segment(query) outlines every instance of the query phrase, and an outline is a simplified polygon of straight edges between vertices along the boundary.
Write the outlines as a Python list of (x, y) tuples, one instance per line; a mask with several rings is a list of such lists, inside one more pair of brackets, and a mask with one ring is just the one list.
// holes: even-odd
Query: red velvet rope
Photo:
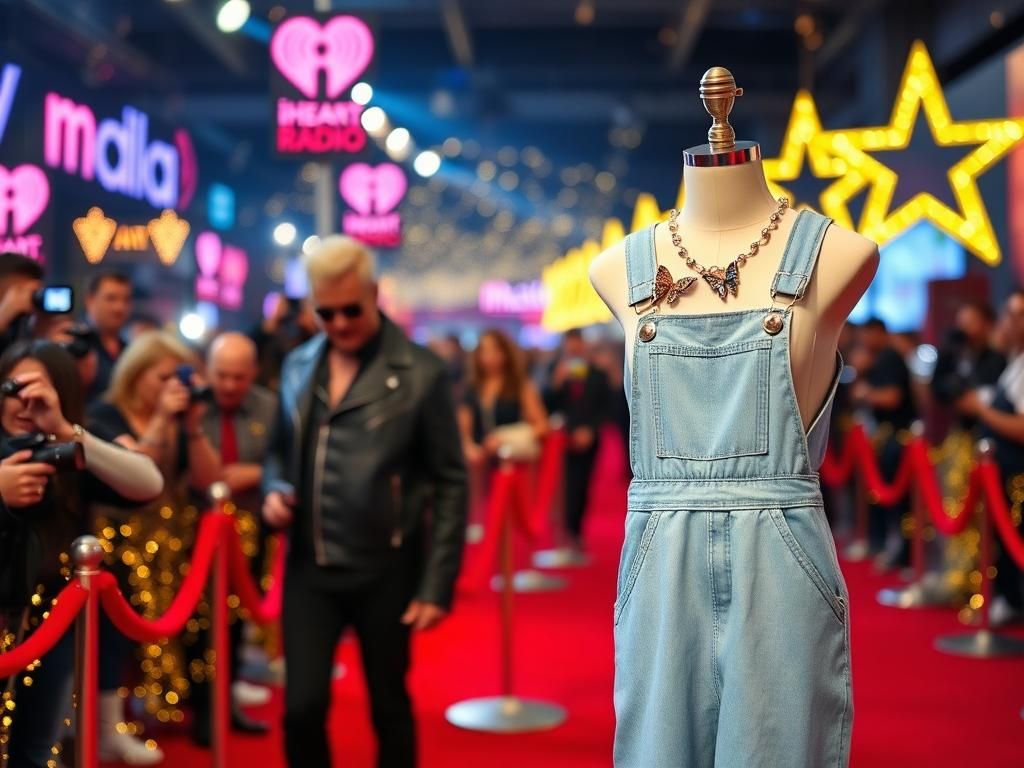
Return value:
[(1002, 480), (997, 466), (989, 460), (982, 459), (975, 471), (980, 477), (980, 482), (984, 490), (989, 512), (995, 523), (1004, 547), (1018, 565), (1024, 569), (1024, 544), (1013, 522), (1007, 502)]
[(221, 529), (229, 519), (220, 513), (205, 514), (200, 522), (193, 556), (189, 572), (184, 578), (172, 603), (159, 619), (148, 619), (138, 614), (120, 592), (116, 579), (110, 572), (102, 572), (98, 578), (101, 602), (105, 611), (118, 630), (130, 638), (139, 642), (152, 642), (179, 634), (195, 610), (207, 583), (214, 554), (221, 540)]
[(472, 552), (472, 556), (458, 581), (460, 589), (474, 591), (484, 587), (493, 573), (494, 564), (497, 559), (501, 544), (501, 538), (506, 515), (515, 513), (512, 507), (518, 488), (522, 487), (526, 480), (524, 467), (518, 466), (496, 469), (492, 474), (484, 522), (484, 538)]
[(557, 429), (548, 434), (546, 438), (538, 472), (538, 476), (532, 503), (528, 509), (524, 507), (523, 511), (527, 532), (534, 540), (541, 539), (549, 525), (551, 505), (563, 475), (564, 456), (568, 438), (564, 430)]
[(228, 525), (225, 545), (228, 552), (228, 564), (231, 583), (234, 591), (238, 596), (242, 606), (249, 612), (253, 620), (260, 624), (268, 624), (278, 619), (281, 614), (283, 594), (283, 581), (286, 546), (285, 539), (278, 535), (275, 557), (272, 567), (272, 584), (266, 595), (262, 595), (260, 589), (253, 579), (247, 558), (242, 549), (240, 536), (234, 525)]
[(54, 647), (74, 621), (88, 597), (89, 593), (78, 581), (72, 580), (61, 591), (49, 611), (49, 615), (24, 642), (0, 655), (0, 678), (5, 678), (15, 674), (42, 657)]

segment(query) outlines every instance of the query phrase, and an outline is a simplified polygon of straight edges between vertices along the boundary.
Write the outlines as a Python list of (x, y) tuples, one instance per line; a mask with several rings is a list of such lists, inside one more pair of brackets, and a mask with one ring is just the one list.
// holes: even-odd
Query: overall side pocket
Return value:
[[(820, 594), (841, 624), (845, 625), (847, 614), (846, 601), (843, 595), (840, 582), (842, 577), (837, 570), (832, 578), (826, 578), (823, 574), (831, 572), (832, 568), (826, 567), (826, 563), (831, 565), (831, 559), (819, 552), (828, 549), (832, 542), (815, 540), (822, 537), (813, 520), (808, 518), (807, 525), (799, 524), (800, 536), (796, 534), (782, 508), (771, 508), (767, 511), (776, 529), (800, 568)], [(814, 554), (819, 554), (816, 565)], [(800, 537), (804, 537), (805, 543), (801, 543)], [(800, 511), (794, 510), (794, 515)]]
[(621, 615), (635, 584), (652, 543), (661, 513), (657, 511), (651, 512), (631, 511), (627, 513), (626, 532), (620, 563), (616, 599), (614, 609), (614, 624), (618, 625)]

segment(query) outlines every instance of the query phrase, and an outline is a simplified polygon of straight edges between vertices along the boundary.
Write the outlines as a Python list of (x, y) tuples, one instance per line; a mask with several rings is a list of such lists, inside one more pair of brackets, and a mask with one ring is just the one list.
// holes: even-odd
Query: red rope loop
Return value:
[(277, 545), (272, 570), (272, 584), (266, 595), (262, 594), (250, 571), (248, 559), (242, 549), (240, 536), (235, 525), (228, 525), (225, 544), (227, 548), (229, 573), (232, 586), (242, 605), (250, 614), (253, 620), (260, 624), (268, 624), (277, 620), (281, 614), (283, 595), (283, 584), (286, 543), (282, 536), (277, 536)]
[(0, 655), (0, 678), (10, 677), (42, 657), (53, 648), (72, 624), (88, 598), (89, 591), (76, 580), (72, 580), (61, 591), (49, 611), (49, 615), (24, 642)]
[(141, 642), (152, 642), (179, 634), (193, 614), (207, 583), (214, 555), (221, 539), (221, 531), (228, 518), (224, 515), (215, 513), (206, 515), (201, 519), (190, 569), (184, 578), (172, 603), (160, 618), (148, 619), (139, 615), (123, 596), (113, 575), (104, 571), (98, 579), (101, 603), (105, 611), (118, 630), (131, 639)]
[(988, 509), (1003, 545), (1017, 565), (1024, 568), (1024, 543), (1013, 522), (1007, 502), (1003, 484), (998, 468), (990, 459), (982, 459), (974, 471), (980, 476), (980, 483), (983, 489)]

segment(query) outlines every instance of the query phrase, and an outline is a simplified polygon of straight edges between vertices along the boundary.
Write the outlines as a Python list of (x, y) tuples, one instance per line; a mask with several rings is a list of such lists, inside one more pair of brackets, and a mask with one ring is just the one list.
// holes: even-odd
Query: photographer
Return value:
[[(4, 456), (0, 466), (0, 616), (14, 620), (5, 623), (19, 635), (28, 625), (33, 605), (41, 613), (64, 585), (60, 566), (74, 539), (86, 526), (85, 511), (80, 505), (81, 498), (102, 498), (111, 504), (134, 504), (148, 501), (158, 495), (164, 482), (152, 460), (104, 441), (81, 428), (84, 412), (83, 390), (72, 357), (58, 345), (47, 341), (20, 341), (10, 347), (0, 359), (0, 391), (5, 395), (0, 403), (0, 426)], [(10, 735), (8, 768), (44, 768), (53, 758), (51, 749), (58, 740), (62, 720), (70, 710), (73, 649), (69, 632), (47, 656), (32, 676), (29, 686), (21, 674), (7, 685), (15, 691), (16, 709)]]
[(44, 270), (39, 263), (21, 254), (5, 252), (0, 254), (0, 352), (14, 342), (22, 332), (21, 321), (35, 311), (34, 298), (43, 285)]
[[(930, 388), (936, 401), (950, 407), (968, 390), (996, 386), (1000, 375), (1006, 366), (1006, 358), (990, 346), (995, 318), (994, 311), (988, 303), (974, 300), (970, 300), (963, 303), (956, 313), (954, 328), (950, 331), (938, 357)], [(958, 412), (956, 426), (963, 430), (972, 430), (977, 422), (974, 418)]]
[[(221, 459), (201, 427), (205, 406), (196, 396), (193, 355), (176, 337), (158, 330), (142, 333), (124, 350), (114, 367), (106, 399), (90, 408), (90, 424), (107, 439), (152, 457), (164, 478), (164, 492), (150, 503), (126, 516), (123, 511), (103, 504), (93, 504), (93, 528), (109, 542), (108, 565), (118, 577), (126, 594), (133, 594), (146, 615), (160, 615), (172, 601), (181, 579), (181, 565), (187, 562), (195, 530), (196, 510), (191, 503), (193, 491), (202, 494), (221, 477)], [(100, 752), (103, 759), (117, 759), (136, 765), (160, 763), (162, 754), (128, 732), (118, 732), (117, 725), (124, 719), (123, 704), (116, 691), (123, 684), (124, 660), (131, 655), (129, 643), (106, 622), (101, 623), (100, 702)], [(167, 669), (162, 664), (146, 671), (153, 683), (158, 682), (184, 700), (189, 685), (184, 653), (177, 640), (163, 646)], [(176, 541), (176, 547), (160, 545), (155, 553), (146, 549), (150, 541)], [(141, 576), (137, 567), (146, 563)]]
[(88, 392), (98, 374), (98, 356), (94, 346), (94, 330), (87, 325), (75, 322), (71, 313), (62, 314), (44, 314), (36, 316), (33, 328), (33, 337), (54, 342), (60, 345), (74, 358), (84, 390)]

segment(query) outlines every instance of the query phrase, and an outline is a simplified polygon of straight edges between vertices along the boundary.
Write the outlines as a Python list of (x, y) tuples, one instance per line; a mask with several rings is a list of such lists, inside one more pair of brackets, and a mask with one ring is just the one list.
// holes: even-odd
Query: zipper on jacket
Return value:
[(322, 566), (328, 565), (323, 539), (321, 500), (326, 445), (330, 430), (329, 424), (321, 424), (319, 431), (315, 459), (313, 490), (314, 494), (312, 512), (315, 555), (317, 563)]
[(394, 526), (391, 538), (391, 546), (396, 549), (401, 547), (403, 539), (402, 518), (402, 503), (401, 475), (396, 473), (391, 476), (392, 505), (395, 519)]

